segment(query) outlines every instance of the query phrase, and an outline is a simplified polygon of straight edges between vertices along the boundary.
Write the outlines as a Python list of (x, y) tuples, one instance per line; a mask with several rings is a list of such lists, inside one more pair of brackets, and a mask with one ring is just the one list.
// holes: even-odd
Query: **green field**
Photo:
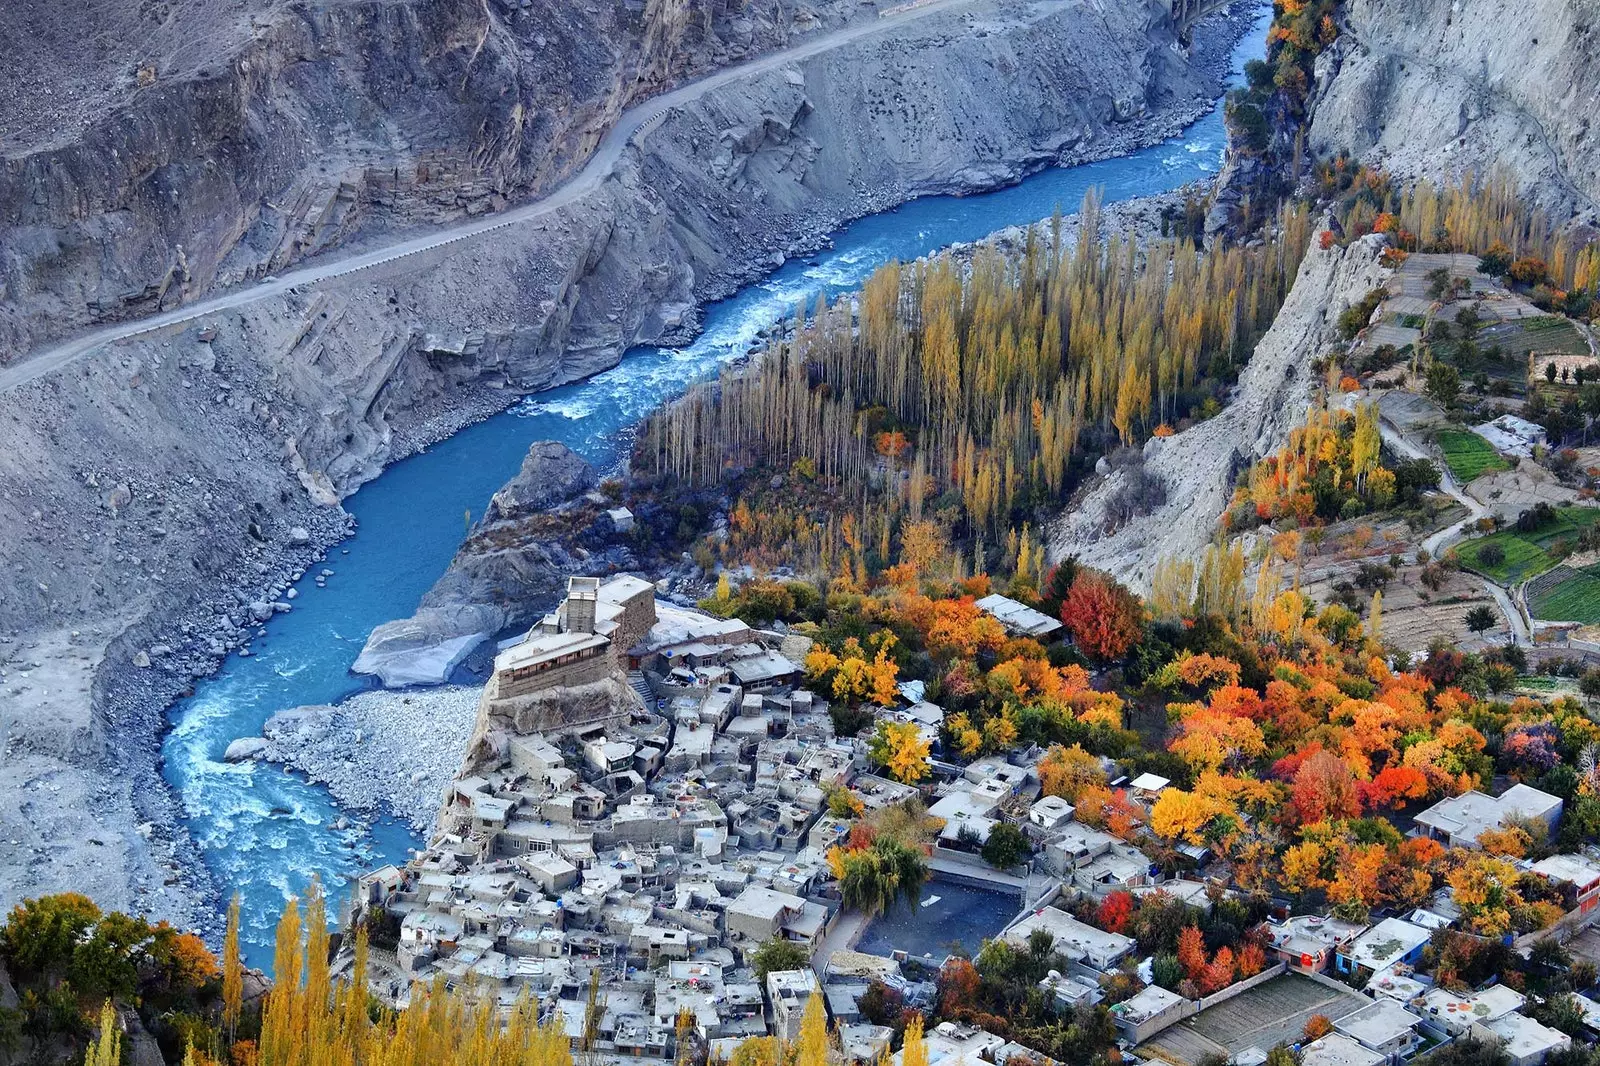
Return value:
[(1454, 477), (1464, 484), (1487, 472), (1508, 469), (1510, 464), (1494, 450), (1487, 440), (1472, 431), (1442, 430), (1436, 434), (1436, 441)]
[(1534, 617), (1552, 621), (1569, 621), (1587, 624), (1600, 624), (1600, 577), (1580, 570), (1573, 576), (1534, 597), (1532, 605)]
[(1534, 533), (1524, 535), (1541, 548), (1547, 548), (1556, 541), (1563, 538), (1574, 539), (1584, 530), (1600, 521), (1600, 507), (1568, 506), (1555, 508), (1557, 521), (1545, 525)]
[[(1556, 561), (1535, 543), (1508, 530), (1487, 536), (1466, 541), (1457, 548), (1458, 557), (1463, 566), (1503, 584), (1514, 584), (1540, 574), (1556, 565)], [(1490, 544), (1500, 545), (1505, 557), (1499, 564), (1491, 565), (1480, 560), (1480, 552)]]

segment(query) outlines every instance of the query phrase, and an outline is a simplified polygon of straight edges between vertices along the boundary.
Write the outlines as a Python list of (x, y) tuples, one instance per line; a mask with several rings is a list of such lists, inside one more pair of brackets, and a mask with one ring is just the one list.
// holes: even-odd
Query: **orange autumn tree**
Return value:
[(1036, 769), (1044, 795), (1060, 797), (1074, 804), (1085, 789), (1105, 785), (1107, 777), (1097, 758), (1084, 750), (1080, 745), (1075, 744), (1070, 747), (1055, 745), (1048, 749), (1037, 765)]

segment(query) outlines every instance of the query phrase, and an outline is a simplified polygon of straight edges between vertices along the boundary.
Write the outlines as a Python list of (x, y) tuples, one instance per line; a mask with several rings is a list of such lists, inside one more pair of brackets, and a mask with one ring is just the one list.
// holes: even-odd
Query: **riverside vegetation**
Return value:
[[(753, 372), (728, 371), (651, 418), (641, 433), (634, 468), (686, 486), (704, 486), (738, 474), (731, 547), (742, 558), (849, 572), (860, 585), (871, 556), (885, 563), (894, 539), (916, 546), (943, 532), (972, 545), (972, 569), (985, 572), (1004, 547), (1008, 571), (1030, 514), (1061, 504), (1093, 451), (1137, 443), (1218, 411), (1226, 389), (1283, 302), (1311, 232), (1306, 208), (1286, 205), (1259, 245), (1197, 249), (1189, 242), (1101, 239), (1098, 203), (1087, 197), (1074, 240), (1058, 218), (1012, 253), (983, 246), (965, 263), (947, 253), (910, 265), (890, 264), (866, 282), (856, 306), (844, 299), (799, 316), (792, 336), (769, 343)], [(1033, 580), (1042, 576), (1042, 554), (1033, 554)]]

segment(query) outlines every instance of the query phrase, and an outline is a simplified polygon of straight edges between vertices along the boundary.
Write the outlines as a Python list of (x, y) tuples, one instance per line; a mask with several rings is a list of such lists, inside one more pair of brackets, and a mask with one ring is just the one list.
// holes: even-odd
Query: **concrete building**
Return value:
[(1415, 1027), (1423, 1020), (1391, 999), (1378, 999), (1368, 1006), (1334, 1021), (1334, 1030), (1355, 1040), (1363, 1046), (1382, 1055), (1391, 1065), (1409, 1057), (1418, 1047), (1420, 1039)]
[(1302, 1050), (1300, 1066), (1383, 1066), (1386, 1062), (1385, 1056), (1364, 1046), (1342, 1033), (1333, 1032), (1305, 1045)]
[(1196, 1010), (1192, 1002), (1158, 985), (1151, 984), (1127, 1000), (1112, 1006), (1111, 1013), (1120, 1037), (1129, 1044), (1139, 1044), (1181, 1020), (1194, 1014)]
[(1336, 951), (1335, 966), (1339, 973), (1362, 975), (1368, 977), (1402, 966), (1410, 966), (1416, 962), (1431, 937), (1431, 931), (1401, 919), (1387, 917)]
[(1573, 908), (1582, 913), (1588, 913), (1600, 905), (1600, 866), (1579, 855), (1561, 854), (1548, 857), (1533, 864), (1530, 871), (1572, 892), (1574, 900)]
[(766, 986), (773, 1017), (773, 1034), (786, 1041), (792, 1042), (798, 1038), (804, 1013), (812, 995), (821, 995), (821, 986), (815, 973), (808, 969), (768, 972)]
[(1415, 817), (1416, 835), (1426, 835), (1450, 847), (1474, 847), (1484, 831), (1503, 827), (1510, 818), (1521, 818), (1543, 823), (1547, 832), (1553, 831), (1558, 824), (1562, 808), (1562, 799), (1518, 782), (1496, 798), (1475, 790), (1441, 800)]
[(1488, 1023), (1474, 1023), (1468, 1034), (1481, 1041), (1499, 1044), (1509, 1060), (1511, 1066), (1542, 1066), (1549, 1053), (1571, 1047), (1571, 1039), (1567, 1034), (1546, 1026), (1523, 1014), (1513, 1013)]
[(1292, 968), (1305, 972), (1321, 973), (1328, 969), (1337, 953), (1367, 930), (1368, 926), (1319, 915), (1301, 915), (1288, 918), (1280, 923), (1269, 923), (1272, 954)]
[(1004, 932), (1001, 938), (1018, 947), (1026, 948), (1030, 937), (1035, 931), (1044, 931), (1053, 938), (1053, 947), (1070, 961), (1081, 962), (1098, 971), (1108, 971), (1134, 951), (1135, 943), (1131, 938), (1096, 928), (1080, 921), (1064, 911), (1053, 907), (1045, 907), (1027, 915)]
[(1454, 1035), (1466, 1034), (1474, 1024), (1488, 1024), (1521, 1010), (1526, 998), (1520, 993), (1504, 985), (1495, 984), (1476, 991), (1456, 992), (1438, 987), (1428, 989), (1413, 1006), (1413, 1010), (1423, 1019)]

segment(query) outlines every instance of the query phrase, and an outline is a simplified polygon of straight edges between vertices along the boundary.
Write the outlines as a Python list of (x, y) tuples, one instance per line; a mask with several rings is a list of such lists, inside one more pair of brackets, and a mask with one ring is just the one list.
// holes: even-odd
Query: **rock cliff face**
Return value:
[(1498, 166), (1508, 169), (1527, 194), (1556, 212), (1578, 211), (1593, 220), (1600, 205), (1600, 155), (1592, 128), (1600, 95), (1600, 7), (1585, 0), (1349, 0), (1345, 7), (1346, 32), (1318, 64), (1318, 95), (1309, 143), (1320, 156), (1345, 149), (1364, 161), (1379, 161), (1398, 176), (1452, 177), (1469, 170), (1482, 174)]
[[(697, 302), (723, 294), (843, 221), (923, 192), (965, 191), (1017, 177), (1043, 163), (1107, 156), (1175, 130), (1215, 87), (1176, 56), (1160, 5), (982, 0), (701, 96), (624, 153), (613, 179), (554, 215), (97, 350), (0, 395), (0, 704), (13, 745), (0, 757), (0, 791), (26, 800), (0, 809), (0, 903), (73, 884), (112, 906), (160, 912), (190, 924), (184, 898), (164, 887), (199, 869), (152, 763), (166, 704), (246, 636), (259, 600), (269, 601), (346, 526), (337, 502), (394, 460), (525, 393), (577, 379), (613, 363), (626, 345), (687, 335)], [(32, 147), (3, 163), (6, 330), (23, 339), (84, 319), (82, 308), (116, 286), (166, 276), (165, 241), (188, 241), (190, 287), (213, 285), (263, 215), (201, 198), (194, 183), (255, 138), (286, 156), (252, 165), (290, 181), (338, 153), (304, 129), (234, 108), (209, 121), (224, 142), (171, 155), (204, 135), (200, 101), (173, 109), (173, 129), (141, 126), (120, 106), (76, 135), (35, 131)], [(272, 5), (262, 40), (298, 19), (300, 51), (285, 51), (249, 99), (280, 105), (297, 80), (324, 76), (328, 95), (303, 97), (356, 145), (413, 111), (475, 131), (493, 127), (475, 108), (516, 106), (470, 79), (512, 63), (500, 28), (511, 7), (437, 1), (447, 40), (413, 36), (414, 3)], [(563, 172), (591, 141), (572, 122), (562, 148), (489, 150), (501, 141), (460, 139), (456, 159), (497, 160), (530, 188)], [(196, 80), (163, 74), (131, 100), (201, 92), (200, 66), (266, 76), (252, 57), (201, 39), (193, 47)], [(394, 50), (414, 49), (416, 64), (384, 78), (348, 56), (356, 17)], [(127, 171), (86, 171), (92, 156), (161, 144)], [(710, 25), (750, 24), (742, 47), (755, 48), (761, 20), (718, 3)], [(574, 4), (529, 2), (544, 24), (569, 25)], [(439, 206), (417, 191), (407, 202), (450, 213), (494, 201), (466, 195)], [(546, 45), (579, 63), (580, 45), (551, 35)], [(176, 205), (170, 215), (129, 206), (145, 196)], [(204, 259), (195, 236), (215, 219), (218, 234)], [(609, 96), (555, 89), (557, 105)], [(395, 135), (418, 151), (437, 142), (404, 129)], [(543, 75), (519, 69), (516, 86), (542, 84)], [(606, 39), (606, 23), (570, 33)], [(615, 61), (600, 81), (628, 81)], [(85, 145), (118, 130), (127, 140)], [(45, 167), (38, 152), (67, 153)]]
[(523, 528), (525, 518), (539, 525), (542, 511), (567, 503), (594, 486), (596, 478), (590, 465), (558, 441), (539, 441), (532, 445), (517, 475), (492, 497), (483, 517), (447, 571), (426, 594), (413, 617), (387, 622), (374, 629), (352, 669), (379, 677), (387, 688), (444, 683), (458, 664), (481, 643), (515, 622), (527, 622), (529, 605), (555, 600), (566, 577), (604, 566), (587, 552), (569, 543), (570, 525), (559, 521), (552, 523), (561, 535), (531, 533)]
[[(1345, 248), (1309, 248), (1288, 298), (1240, 377), (1236, 398), (1218, 416), (1168, 438), (1152, 438), (1145, 446), (1142, 463), (1113, 470), (1086, 490), (1048, 535), (1052, 562), (1076, 553), (1084, 563), (1108, 571), (1135, 588), (1148, 593), (1153, 566), (1167, 557), (1197, 559), (1217, 530), (1217, 524), (1231, 496), (1237, 472), (1283, 445), (1291, 428), (1303, 422), (1314, 383), (1308, 364), (1337, 338), (1337, 316), (1379, 283), (1387, 271), (1378, 264), (1382, 238), (1368, 237)], [(1142, 474), (1157, 479), (1165, 489), (1165, 503), (1114, 528), (1111, 519), (1126, 484)]]
[(794, 36), (875, 14), (854, 0), (749, 4), (722, 0), (580, 3), (560, 0), (326, 0), (316, 3), (98, 0), (65, 6), (26, 0), (0, 14), (0, 112), (12, 117), (0, 166), (0, 364), (49, 337), (101, 320), (148, 313), (387, 230), (504, 208), (506, 201), (544, 191), (576, 169), (620, 110), (666, 85), (779, 46)]

